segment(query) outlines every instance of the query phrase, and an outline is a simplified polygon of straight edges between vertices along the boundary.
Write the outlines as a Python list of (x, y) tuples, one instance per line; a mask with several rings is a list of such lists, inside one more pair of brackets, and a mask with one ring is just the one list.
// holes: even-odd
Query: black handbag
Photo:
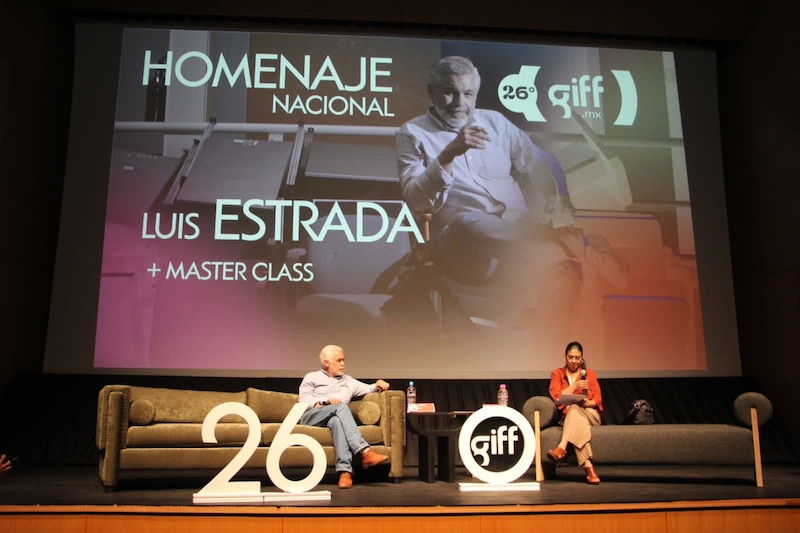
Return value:
[(622, 424), (634, 424), (638, 425), (645, 424), (654, 424), (654, 410), (647, 400), (640, 399), (633, 402), (632, 406)]

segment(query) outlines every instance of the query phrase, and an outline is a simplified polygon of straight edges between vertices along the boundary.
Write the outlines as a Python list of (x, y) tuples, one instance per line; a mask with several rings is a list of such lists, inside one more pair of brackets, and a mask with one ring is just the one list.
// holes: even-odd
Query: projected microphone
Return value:
[[(587, 373), (585, 360), (582, 363), (581, 376), (581, 380), (586, 380)], [(583, 396), (587, 396), (588, 392), (587, 388), (583, 388)]]

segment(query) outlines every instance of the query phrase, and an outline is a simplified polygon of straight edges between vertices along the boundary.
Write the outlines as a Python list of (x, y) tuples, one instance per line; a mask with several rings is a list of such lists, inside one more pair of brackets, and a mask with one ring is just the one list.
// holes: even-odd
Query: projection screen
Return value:
[[(73, 111), (45, 372), (138, 373), (208, 375), (299, 376), (313, 366), (323, 344), (343, 345), (351, 374), (387, 377), (544, 377), (562, 361), (563, 347), (573, 339), (583, 343), (588, 364), (606, 376), (731, 375), (740, 374), (720, 159), (713, 52), (701, 50), (652, 50), (400, 36), (121, 27), (85, 23), (77, 27)], [(492, 124), (492, 138), (459, 154), (451, 167), (438, 161), (438, 141), (455, 139), (459, 129), (443, 123), (433, 95), (452, 102), (453, 92), (429, 90), (429, 70), (438, 59), (452, 56), (469, 58), (481, 77), (470, 125)], [(477, 211), (515, 227), (513, 238), (492, 239), (470, 225), (458, 235), (453, 220)]]

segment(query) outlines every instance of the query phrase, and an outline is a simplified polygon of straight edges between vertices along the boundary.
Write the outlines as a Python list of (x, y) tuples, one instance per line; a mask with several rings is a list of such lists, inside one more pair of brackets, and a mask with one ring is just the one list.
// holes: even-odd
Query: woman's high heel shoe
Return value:
[(557, 463), (564, 458), (566, 454), (566, 450), (557, 446), (555, 449), (547, 451), (547, 455), (555, 462)]
[(587, 479), (587, 483), (595, 485), (600, 483), (600, 479), (593, 466), (583, 466), (586, 473)]

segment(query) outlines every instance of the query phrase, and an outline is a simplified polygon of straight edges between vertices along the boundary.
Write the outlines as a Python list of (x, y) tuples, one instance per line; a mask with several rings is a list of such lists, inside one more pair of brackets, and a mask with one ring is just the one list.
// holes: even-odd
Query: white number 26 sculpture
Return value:
[[(193, 503), (258, 503), (275, 500), (330, 499), (330, 491), (308, 492), (319, 484), (325, 474), (326, 466), (326, 458), (322, 446), (313, 438), (307, 435), (291, 433), (307, 406), (303, 403), (295, 404), (283, 421), (267, 453), (266, 466), (266, 473), (275, 486), (286, 493), (261, 493), (261, 481), (230, 481), (255, 453), (261, 439), (261, 425), (257, 414), (247, 405), (236, 402), (225, 402), (211, 409), (204, 420), (202, 428), (202, 438), (204, 443), (217, 443), (215, 428), (220, 419), (231, 414), (244, 418), (249, 430), (245, 443), (239, 451), (223, 469), (207, 484), (193, 496)], [(280, 468), (280, 458), (285, 451), (294, 445), (308, 449), (314, 458), (311, 472), (304, 478), (296, 481), (286, 478)]]

